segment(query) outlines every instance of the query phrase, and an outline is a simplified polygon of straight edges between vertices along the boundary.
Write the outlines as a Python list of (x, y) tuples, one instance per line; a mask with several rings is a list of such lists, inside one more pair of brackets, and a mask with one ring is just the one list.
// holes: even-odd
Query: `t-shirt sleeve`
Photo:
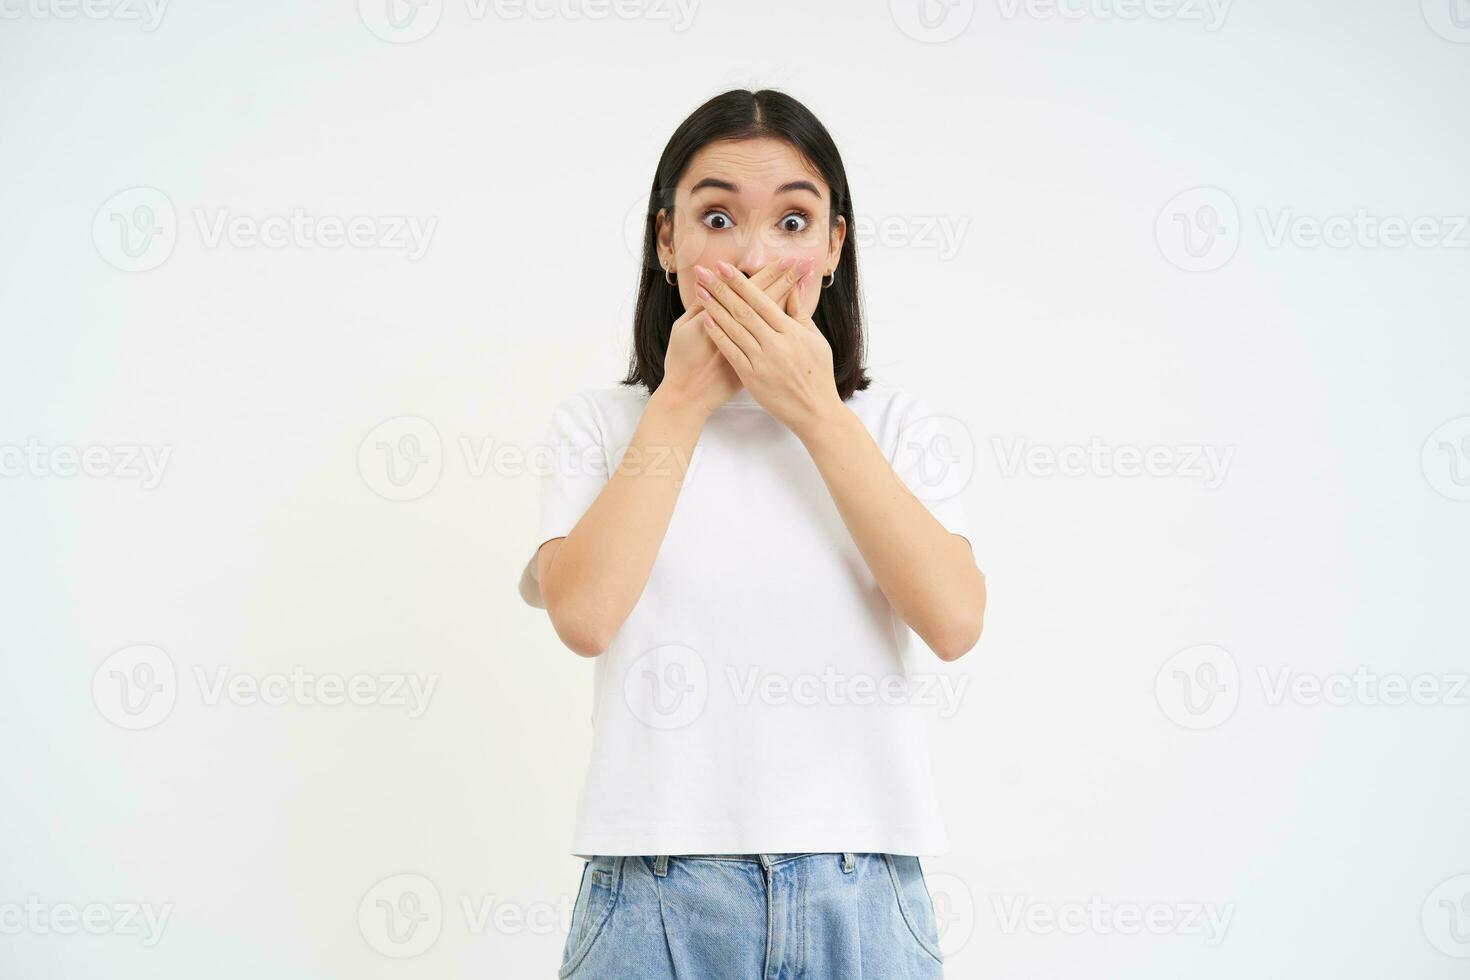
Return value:
[(905, 484), (946, 529), (965, 538), (974, 554), (974, 538), (970, 520), (963, 496), (973, 477), (976, 459), (974, 440), (967, 424), (959, 417), (937, 410), (921, 397), (905, 393), (892, 459), (894, 469)]
[(544, 608), (537, 569), (536, 553), (546, 541), (567, 535), (587, 510), (609, 480), (609, 468), (598, 417), (591, 399), (585, 392), (576, 392), (562, 401), (553, 411), (543, 444), (538, 525), (533, 544), (519, 580), (519, 592), (525, 603), (538, 608)]

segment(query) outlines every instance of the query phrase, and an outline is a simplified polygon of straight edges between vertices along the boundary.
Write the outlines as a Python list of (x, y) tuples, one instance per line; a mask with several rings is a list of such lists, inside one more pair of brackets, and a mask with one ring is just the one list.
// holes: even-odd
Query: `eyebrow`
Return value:
[[(706, 177), (695, 183), (690, 190), (691, 194), (707, 187), (720, 189), (732, 193), (739, 193), (739, 187), (732, 182), (720, 178)], [(775, 194), (780, 194), (796, 190), (805, 190), (820, 199), (821, 194), (817, 187), (809, 180), (795, 180), (783, 184), (776, 188)]]

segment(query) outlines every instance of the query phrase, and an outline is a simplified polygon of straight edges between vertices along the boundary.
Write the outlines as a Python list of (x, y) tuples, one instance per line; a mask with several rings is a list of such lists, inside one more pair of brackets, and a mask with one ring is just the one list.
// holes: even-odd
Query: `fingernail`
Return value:
[(694, 267), (697, 280), (707, 284), (714, 282), (714, 276), (709, 270), (701, 265), (697, 265)]
[(717, 266), (720, 272), (724, 277), (728, 278), (734, 275), (735, 269), (732, 265), (722, 260), (717, 260)]
[(810, 256), (802, 260), (799, 270), (799, 273), (803, 275), (807, 274), (811, 269), (814, 262), (814, 258)]
[(785, 257), (778, 264), (778, 269), (783, 272), (789, 270), (793, 264), (797, 261), (795, 257)]
[(704, 300), (710, 301), (712, 298), (708, 291), (703, 288), (703, 286), (696, 286), (696, 292), (699, 297)]

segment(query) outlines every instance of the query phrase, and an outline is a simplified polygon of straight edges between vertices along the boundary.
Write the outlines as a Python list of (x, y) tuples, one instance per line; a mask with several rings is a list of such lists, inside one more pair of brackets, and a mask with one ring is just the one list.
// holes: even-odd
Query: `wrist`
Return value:
[(674, 422), (702, 427), (710, 413), (710, 409), (691, 396), (666, 384), (661, 384), (650, 396), (647, 409)]
[(830, 398), (812, 411), (794, 432), (810, 452), (821, 448), (833, 439), (842, 439), (853, 424), (861, 428), (862, 423), (848, 405), (839, 398), (834, 390)]

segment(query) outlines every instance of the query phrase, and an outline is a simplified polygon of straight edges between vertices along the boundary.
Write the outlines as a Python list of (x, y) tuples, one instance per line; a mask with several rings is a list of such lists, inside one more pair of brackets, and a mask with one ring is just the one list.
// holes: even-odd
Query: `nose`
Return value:
[(740, 260), (736, 265), (745, 276), (752, 277), (762, 269), (767, 263), (762, 250), (756, 249), (746, 249)]
[(742, 244), (738, 260), (734, 263), (746, 277), (754, 275), (767, 264), (767, 243), (763, 241), (763, 236), (758, 233), (748, 235), (746, 241)]

